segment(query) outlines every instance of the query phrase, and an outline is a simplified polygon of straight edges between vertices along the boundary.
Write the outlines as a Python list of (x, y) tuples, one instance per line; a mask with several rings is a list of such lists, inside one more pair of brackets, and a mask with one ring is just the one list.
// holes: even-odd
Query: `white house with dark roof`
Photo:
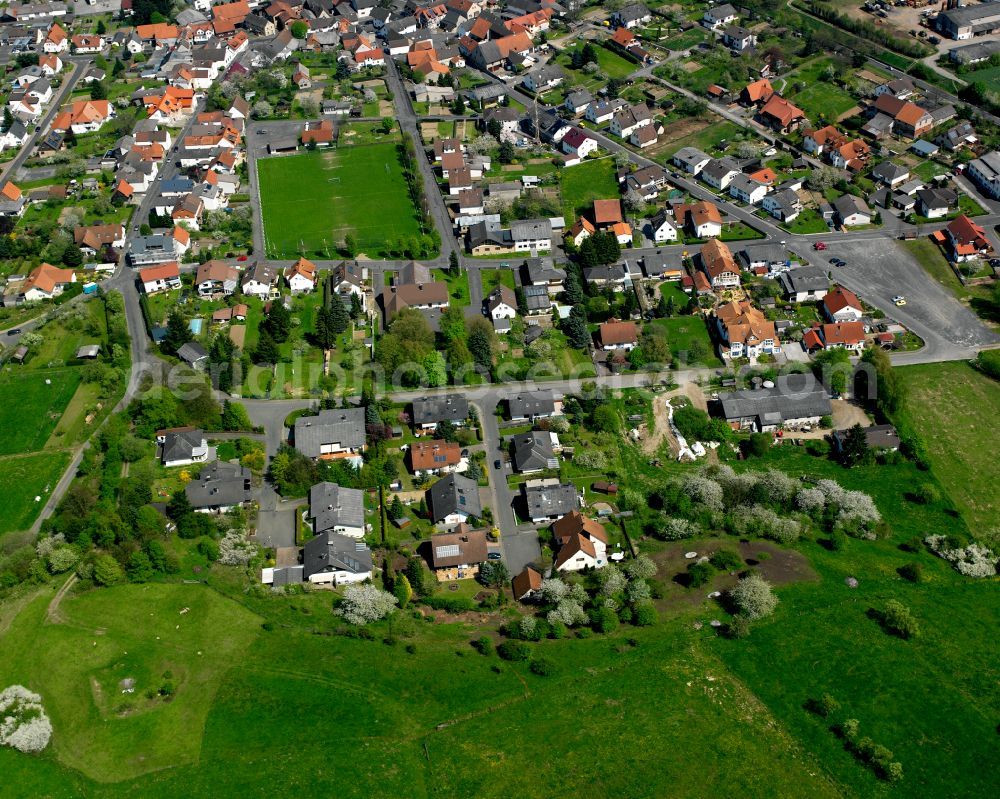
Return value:
[(294, 426), (294, 447), (308, 457), (316, 459), (326, 459), (349, 458), (360, 466), (360, 454), (364, 451), (366, 442), (365, 413), (364, 408), (327, 409), (314, 416), (303, 416), (296, 419)]
[(330, 532), (356, 539), (361, 539), (365, 535), (364, 494), (360, 489), (348, 488), (330, 482), (324, 482), (311, 486), (309, 493), (309, 513), (314, 534)]

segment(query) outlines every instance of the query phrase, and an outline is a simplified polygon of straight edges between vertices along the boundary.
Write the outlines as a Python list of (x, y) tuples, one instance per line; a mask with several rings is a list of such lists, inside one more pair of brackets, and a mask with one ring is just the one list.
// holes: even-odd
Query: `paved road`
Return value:
[(93, 59), (89, 57), (68, 57), (63, 60), (69, 63), (70, 72), (65, 75), (61, 86), (49, 104), (46, 112), (36, 124), (36, 129), (21, 148), (15, 158), (5, 164), (0, 172), (0, 183), (13, 176), (31, 154), (38, 141), (46, 135), (50, 124), (73, 89), (77, 81), (89, 68)]

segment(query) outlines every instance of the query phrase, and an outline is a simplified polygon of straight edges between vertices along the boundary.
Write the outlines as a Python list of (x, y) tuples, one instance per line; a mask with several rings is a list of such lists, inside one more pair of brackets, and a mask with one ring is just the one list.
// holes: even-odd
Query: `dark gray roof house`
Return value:
[(511, 419), (518, 420), (552, 416), (557, 413), (555, 397), (551, 390), (539, 390), (515, 395), (507, 399)]
[(477, 482), (458, 474), (450, 474), (432, 485), (426, 492), (426, 500), (430, 514), (431, 521), (436, 524), (458, 517), (479, 517), (483, 513)]
[(829, 280), (825, 271), (818, 266), (811, 265), (800, 267), (781, 273), (778, 278), (787, 297), (800, 301), (808, 299), (821, 299), (826, 293), (829, 287)]
[(415, 425), (426, 426), (435, 425), (439, 422), (448, 421), (455, 423), (463, 422), (468, 418), (469, 410), (468, 400), (464, 396), (457, 394), (451, 394), (438, 396), (424, 397), (413, 400), (413, 421)]
[(561, 484), (555, 479), (550, 480), (535, 480), (522, 484), (522, 493), (526, 506), (528, 518), (534, 523), (538, 523), (559, 518), (579, 507), (578, 491), (574, 484)]
[(190, 429), (184, 429), (165, 431), (161, 448), (161, 462), (166, 465), (184, 461), (191, 462), (197, 459), (203, 459), (207, 453), (207, 446), (204, 434), (200, 429), (194, 428)]
[(356, 537), (363, 535), (365, 526), (364, 509), (364, 495), (361, 490), (343, 487), (331, 482), (324, 482), (311, 486), (309, 493), (310, 516), (313, 520), (313, 529), (315, 533), (331, 531)]
[(511, 441), (512, 457), (516, 471), (523, 473), (528, 473), (558, 468), (558, 460), (554, 452), (550, 432), (536, 432), (523, 433), (513, 437)]
[(774, 386), (720, 394), (719, 413), (729, 423), (742, 429), (773, 430), (785, 424), (797, 425), (817, 421), (822, 417), (832, 414), (832, 407), (827, 389), (812, 375), (805, 373), (778, 376)]
[(221, 511), (241, 505), (251, 500), (251, 474), (249, 469), (226, 462), (215, 461), (203, 468), (197, 479), (191, 481), (185, 487), (185, 493), (193, 508), (198, 511)]
[(294, 447), (311, 459), (342, 453), (352, 453), (363, 449), (365, 442), (365, 411), (361, 408), (322, 410), (317, 416), (302, 416), (295, 420), (294, 433)]
[(303, 576), (307, 580), (314, 574), (326, 572), (346, 572), (359, 577), (370, 575), (373, 570), (373, 563), (370, 549), (363, 541), (328, 531), (317, 535), (306, 543), (303, 550)]

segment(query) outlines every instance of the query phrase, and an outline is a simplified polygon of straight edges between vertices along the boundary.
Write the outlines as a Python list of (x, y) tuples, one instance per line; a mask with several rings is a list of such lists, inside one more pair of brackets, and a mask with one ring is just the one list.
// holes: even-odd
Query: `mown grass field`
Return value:
[(560, 190), (567, 228), (571, 226), (581, 214), (592, 209), (594, 199), (611, 199), (619, 196), (615, 173), (614, 160), (609, 157), (595, 160), (589, 160), (577, 165), (563, 169), (560, 173)]
[[(47, 450), (42, 452), (9, 456), (0, 458), (0, 494), (3, 498), (0, 513), (0, 533), (4, 533), (28, 529), (42, 508), (50, 493), (69, 463), (70, 457), (69, 452)], [(36, 503), (35, 496), (39, 496), (43, 499)]]
[(43, 448), (80, 382), (80, 372), (78, 368), (28, 371), (18, 371), (10, 367), (0, 379), (0, 431), (0, 455), (7, 455), (30, 452)]
[(995, 423), (1000, 416), (1000, 385), (964, 362), (905, 367), (898, 371), (908, 389), (909, 395), (903, 415), (925, 440), (934, 472), (965, 517), (971, 530), (978, 534), (994, 531), (1000, 533), (1000, 496), (995, 483), (997, 475), (996, 453), (1000, 447), (1000, 436)]
[(421, 233), (394, 143), (353, 146), (282, 157), (261, 159), (258, 163), (261, 200), (267, 255), (276, 258), (296, 258), (300, 255), (325, 258), (335, 257), (348, 233), (356, 239), (358, 251), (372, 256), (384, 254), (388, 239), (407, 241)]

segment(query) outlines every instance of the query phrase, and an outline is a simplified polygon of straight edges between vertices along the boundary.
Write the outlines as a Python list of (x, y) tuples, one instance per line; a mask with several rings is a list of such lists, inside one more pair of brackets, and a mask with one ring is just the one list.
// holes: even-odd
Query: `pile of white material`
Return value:
[(674, 410), (669, 399), (665, 400), (668, 416), (668, 421), (671, 431), (677, 440), (679, 448), (677, 460), (681, 461), (688, 459), (692, 461), (696, 461), (698, 457), (703, 457), (707, 453), (704, 447), (700, 442), (696, 442), (691, 446), (688, 445), (685, 438), (681, 434), (673, 420)]
[(52, 733), (52, 725), (45, 713), (41, 701), (41, 697), (20, 685), (13, 685), (0, 692), (0, 745), (9, 746), (24, 753), (35, 753), (44, 750), (48, 744)]

